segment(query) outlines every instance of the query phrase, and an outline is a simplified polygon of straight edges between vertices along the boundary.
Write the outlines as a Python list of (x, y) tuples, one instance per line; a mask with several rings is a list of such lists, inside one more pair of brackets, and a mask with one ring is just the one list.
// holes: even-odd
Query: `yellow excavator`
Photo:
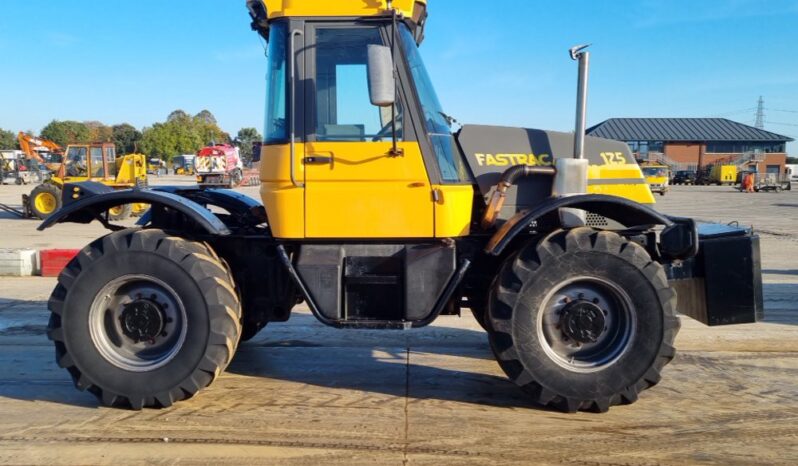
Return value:
[[(23, 198), (23, 204), (31, 215), (45, 220), (62, 206), (63, 187), (67, 183), (90, 181), (101, 183), (114, 189), (124, 189), (147, 186), (147, 163), (146, 156), (141, 154), (129, 154), (117, 158), (115, 145), (111, 143), (95, 143), (91, 144), (74, 144), (68, 146), (61, 163), (54, 167), (56, 171), (51, 178), (34, 188), (30, 195)], [(108, 209), (109, 220), (120, 220), (133, 215), (139, 215), (146, 209), (146, 205), (138, 203), (115, 206)]]

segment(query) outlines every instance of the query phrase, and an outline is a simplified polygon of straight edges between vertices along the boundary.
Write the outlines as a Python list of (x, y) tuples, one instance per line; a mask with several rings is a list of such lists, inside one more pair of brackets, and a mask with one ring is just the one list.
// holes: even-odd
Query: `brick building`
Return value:
[(764, 174), (784, 174), (786, 167), (786, 144), (794, 139), (723, 118), (612, 118), (587, 130), (588, 135), (626, 142), (639, 160), (664, 163), (676, 170), (697, 169), (720, 163), (737, 165), (741, 169), (748, 169)]

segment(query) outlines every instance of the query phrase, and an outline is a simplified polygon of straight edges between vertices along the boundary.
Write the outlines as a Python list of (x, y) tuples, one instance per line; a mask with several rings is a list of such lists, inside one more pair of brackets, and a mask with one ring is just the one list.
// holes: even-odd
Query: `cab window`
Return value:
[(270, 38), (267, 53), (268, 60), (267, 69), (267, 80), (265, 128), (264, 139), (266, 144), (282, 143), (288, 140), (288, 127), (286, 123), (287, 71), (287, 25), (283, 22), (276, 22), (271, 27)]
[(65, 163), (66, 165), (66, 176), (79, 177), (87, 176), (88, 173), (87, 168), (87, 151), (86, 147), (70, 147), (67, 154)]
[(465, 163), (453, 137), (451, 129), (451, 124), (443, 110), (421, 56), (414, 37), (407, 27), (402, 25), (400, 29), (400, 38), (405, 51), (409, 67), (422, 108), (424, 121), (428, 135), (432, 144), (438, 166), (443, 182), (459, 183), (469, 181), (470, 177)]
[(91, 177), (103, 177), (104, 170), (103, 167), (103, 151), (102, 147), (91, 147), (90, 152), (91, 162), (90, 166), (91, 172)]
[[(360, 28), (320, 28), (316, 30), (316, 48), (315, 132), (317, 141), (351, 141), (358, 142), (373, 141), (373, 142), (392, 140), (392, 109), (372, 106), (369, 95), (367, 73), (367, 48), (369, 44), (383, 45), (383, 41), (378, 28)], [(402, 140), (402, 109), (400, 104), (396, 106), (397, 129), (397, 137)]]
[(115, 147), (105, 147), (105, 158), (108, 169), (108, 173), (109, 177), (115, 177), (117, 172), (116, 167)]

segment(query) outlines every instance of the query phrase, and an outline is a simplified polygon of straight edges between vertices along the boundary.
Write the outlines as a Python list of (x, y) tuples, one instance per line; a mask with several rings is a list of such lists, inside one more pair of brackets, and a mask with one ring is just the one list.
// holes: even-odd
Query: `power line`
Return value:
[(749, 108), (727, 112), (714, 115), (714, 117), (720, 117), (736, 115), (741, 114), (748, 113), (752, 112), (756, 110), (756, 107), (751, 107)]
[(771, 111), (782, 112), (789, 113), (793, 113), (798, 114), (798, 110), (793, 110), (777, 109), (773, 109), (769, 108), (766, 110)]
[(770, 121), (765, 122), (768, 124), (780, 125), (785, 126), (791, 126), (798, 127), (798, 124), (792, 123), (776, 122)]

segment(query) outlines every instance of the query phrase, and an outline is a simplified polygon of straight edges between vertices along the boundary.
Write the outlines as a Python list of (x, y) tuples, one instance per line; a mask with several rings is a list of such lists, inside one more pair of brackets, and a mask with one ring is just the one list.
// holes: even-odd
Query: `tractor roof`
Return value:
[[(320, 17), (329, 18), (374, 17), (383, 16), (390, 17), (388, 7), (389, 0), (246, 0), (246, 4), (252, 18), (252, 28), (268, 40), (269, 22), (283, 17)], [(406, 23), (411, 28), (418, 44), (423, 40), (424, 25), (427, 17), (427, 0), (391, 0), (391, 7)]]
[[(375, 16), (383, 14), (387, 11), (387, 0), (248, 0), (248, 4), (261, 3), (265, 6), (269, 20), (281, 17), (352, 17)], [(415, 14), (426, 8), (427, 0), (393, 0), (392, 5), (397, 12), (408, 18), (416, 18)]]

